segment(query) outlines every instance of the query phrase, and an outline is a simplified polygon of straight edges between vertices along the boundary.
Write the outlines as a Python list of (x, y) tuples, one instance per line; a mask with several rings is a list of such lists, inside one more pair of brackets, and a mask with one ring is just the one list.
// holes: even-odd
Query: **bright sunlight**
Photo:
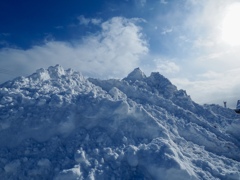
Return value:
[(237, 3), (233, 4), (228, 7), (227, 8), (226, 14), (223, 20), (222, 25), (222, 40), (228, 44), (235, 46), (240, 45), (240, 3)]

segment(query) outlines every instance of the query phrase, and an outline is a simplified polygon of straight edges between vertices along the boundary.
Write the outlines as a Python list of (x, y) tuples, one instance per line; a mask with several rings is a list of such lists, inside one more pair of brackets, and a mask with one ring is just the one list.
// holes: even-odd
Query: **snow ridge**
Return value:
[(152, 73), (148, 78), (138, 67), (125, 78), (121, 80), (109, 79), (111, 80), (86, 79), (81, 74), (70, 69), (66, 71), (59, 65), (45, 69), (40, 69), (28, 77), (20, 77), (0, 85), (0, 176), (5, 179), (121, 179), (240, 179), (240, 125), (239, 116), (232, 110), (215, 105), (209, 105), (201, 106), (192, 101), (184, 90), (179, 90), (166, 78), (158, 73)]

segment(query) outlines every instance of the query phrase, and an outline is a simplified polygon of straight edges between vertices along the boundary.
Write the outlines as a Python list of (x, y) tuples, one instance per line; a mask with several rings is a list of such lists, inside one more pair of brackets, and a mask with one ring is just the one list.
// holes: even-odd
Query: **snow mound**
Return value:
[(123, 79), (127, 81), (133, 82), (137, 80), (142, 80), (146, 78), (146, 75), (139, 69), (141, 68), (135, 68), (137, 69), (133, 69), (135, 70), (133, 71), (125, 78)]
[(179, 90), (169, 80), (158, 73), (152, 73), (148, 78), (138, 67), (122, 80), (110, 80), (86, 79), (81, 74), (70, 69), (66, 71), (59, 65), (45, 69), (40, 69), (28, 77), (20, 77), (0, 85), (0, 175), (2, 179), (136, 179), (240, 179), (240, 135), (239, 131), (240, 123), (239, 115), (232, 110), (215, 105), (207, 105), (203, 106), (196, 104), (184, 90)]

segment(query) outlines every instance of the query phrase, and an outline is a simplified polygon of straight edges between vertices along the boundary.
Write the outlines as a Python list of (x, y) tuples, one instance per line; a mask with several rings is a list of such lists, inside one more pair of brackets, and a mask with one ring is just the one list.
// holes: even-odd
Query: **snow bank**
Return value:
[(240, 179), (240, 145), (239, 136), (240, 118), (234, 111), (215, 105), (209, 105), (201, 106), (192, 101), (184, 90), (179, 90), (167, 79), (158, 73), (153, 73), (148, 77), (138, 68), (122, 80), (108, 80), (86, 79), (79, 73), (72, 70), (64, 70), (60, 65), (46, 69), (40, 69), (28, 77), (20, 77), (0, 85), (0, 175), (2, 179), (119, 179), (210, 179)]

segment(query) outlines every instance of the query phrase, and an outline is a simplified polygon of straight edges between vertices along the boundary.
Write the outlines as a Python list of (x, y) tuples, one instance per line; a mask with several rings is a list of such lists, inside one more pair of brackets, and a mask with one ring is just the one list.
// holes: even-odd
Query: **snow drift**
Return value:
[(0, 85), (0, 178), (5, 179), (96, 179), (156, 179), (160, 180), (175, 179), (240, 179), (240, 118), (233, 110), (214, 105), (199, 105), (192, 101), (184, 90), (179, 90), (167, 79), (158, 73), (152, 73), (148, 78), (138, 67), (125, 78), (121, 80), (112, 79), (104, 80), (85, 78), (79, 73), (72, 70), (64, 70), (60, 65), (46, 69), (40, 69), (28, 77), (20, 77)]

